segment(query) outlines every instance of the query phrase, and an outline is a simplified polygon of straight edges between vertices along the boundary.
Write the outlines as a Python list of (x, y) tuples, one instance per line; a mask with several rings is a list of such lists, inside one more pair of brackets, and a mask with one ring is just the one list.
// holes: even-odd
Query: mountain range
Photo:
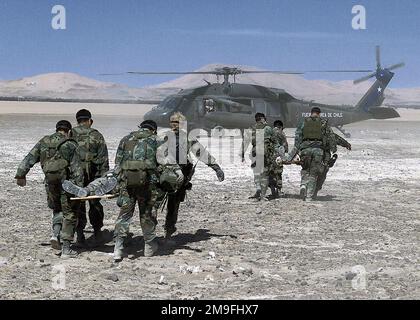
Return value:
[[(136, 88), (121, 84), (96, 80), (73, 73), (47, 73), (15, 80), (0, 80), (0, 97), (28, 97), (74, 99), (145, 100), (161, 100), (170, 94), (176, 93), (181, 89), (197, 87), (205, 85), (204, 80), (211, 82), (217, 82), (216, 75), (199, 75), (195, 74), (185, 75), (171, 81), (162, 83), (158, 85), (140, 88)], [(300, 75), (270, 74), (243, 74), (236, 77), (237, 83), (246, 83), (284, 89), (292, 95), (297, 98), (330, 104), (356, 104), (368, 89), (372, 83), (368, 81), (355, 85), (349, 80), (343, 81), (309, 80)], [(393, 105), (416, 106), (420, 105), (420, 88), (388, 88), (385, 92), (386, 99), (384, 105)], [(208, 71), (226, 65), (216, 64), (209, 64), (195, 71)], [(247, 66), (235, 66), (245, 70), (259, 70), (258, 68)]]

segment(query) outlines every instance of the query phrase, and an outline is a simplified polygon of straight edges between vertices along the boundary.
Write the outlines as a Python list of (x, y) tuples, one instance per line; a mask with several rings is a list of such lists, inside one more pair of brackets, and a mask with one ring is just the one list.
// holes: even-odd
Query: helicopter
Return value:
[[(310, 116), (310, 110), (316, 106), (322, 110), (321, 116), (328, 119), (330, 126), (335, 127), (347, 137), (351, 137), (349, 133), (344, 130), (343, 125), (370, 119), (387, 119), (400, 117), (395, 109), (381, 106), (385, 98), (383, 92), (395, 74), (390, 71), (404, 66), (404, 63), (395, 64), (387, 68), (382, 68), (380, 58), (380, 47), (376, 45), (376, 70), (329, 70), (297, 72), (293, 71), (251, 71), (233, 67), (223, 67), (208, 71), (174, 72), (149, 72), (131, 71), (126, 74), (147, 75), (184, 75), (188, 74), (215, 75), (223, 78), (223, 82), (211, 83), (207, 81), (205, 86), (181, 90), (177, 93), (169, 96), (151, 110), (143, 118), (153, 120), (161, 127), (169, 127), (169, 117), (175, 112), (179, 111), (187, 117), (188, 129), (198, 128), (208, 130), (216, 128), (237, 129), (244, 130), (253, 125), (255, 113), (260, 112), (266, 115), (268, 123), (272, 123), (276, 120), (282, 120), (285, 128), (295, 128), (302, 118)], [(287, 74), (302, 74), (311, 72), (329, 72), (336, 73), (371, 72), (370, 74), (354, 81), (354, 85), (372, 78), (377, 79), (355, 106), (331, 105), (297, 99), (283, 89), (265, 87), (260, 85), (236, 83), (236, 77), (242, 74), (262, 74), (266, 73)], [(229, 81), (233, 76), (233, 82)]]

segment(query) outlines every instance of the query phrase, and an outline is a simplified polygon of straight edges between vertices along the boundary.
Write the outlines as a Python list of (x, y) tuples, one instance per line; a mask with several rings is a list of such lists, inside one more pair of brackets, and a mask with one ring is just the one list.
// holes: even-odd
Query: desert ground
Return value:
[[(27, 176), (28, 185), (22, 189), (15, 184), (14, 177), (18, 164), (41, 137), (54, 131), (55, 122), (63, 118), (73, 121), (74, 113), (84, 105), (1, 102), (0, 110), (0, 299), (420, 299), (419, 274), (420, 151), (418, 138), (420, 134), (420, 111), (401, 110), (402, 118), (383, 121), (372, 120), (345, 126), (351, 134), (352, 152), (340, 148), (336, 165), (331, 171), (317, 202), (305, 203), (298, 198), (300, 171), (298, 166), (287, 166), (284, 171), (284, 198), (268, 202), (256, 202), (247, 198), (254, 193), (252, 173), (248, 163), (232, 161), (227, 139), (209, 146), (225, 171), (226, 180), (220, 183), (212, 170), (200, 163), (193, 178), (193, 188), (188, 194), (188, 198), (181, 206), (175, 244), (161, 248), (155, 257), (147, 258), (143, 256), (141, 231), (137, 214), (133, 221), (131, 231), (133, 235), (127, 251), (128, 257), (118, 264), (112, 262), (113, 241), (112, 234), (118, 210), (114, 200), (103, 201), (105, 209), (105, 234), (107, 241), (103, 246), (79, 250), (80, 254), (76, 259), (62, 260), (49, 245), (51, 212), (47, 207), (41, 168), (37, 164)], [(109, 147), (111, 167), (119, 139), (135, 129), (150, 106), (118, 105), (87, 105), (94, 115), (94, 126), (103, 133)], [(164, 212), (159, 213), (158, 237), (163, 237)], [(286, 129), (292, 145), (294, 129)], [(85, 233), (88, 239), (93, 233), (89, 225)], [(201, 143), (209, 144), (204, 136)]]

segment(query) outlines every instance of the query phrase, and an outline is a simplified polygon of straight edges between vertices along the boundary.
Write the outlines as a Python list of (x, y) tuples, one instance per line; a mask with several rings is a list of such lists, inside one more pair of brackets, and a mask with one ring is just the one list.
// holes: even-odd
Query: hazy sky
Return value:
[[(0, 79), (10, 79), (50, 72), (74, 72), (85, 76), (137, 86), (159, 83), (172, 78), (168, 77), (135, 76), (99, 77), (98, 73), (140, 70), (171, 71), (193, 70), (210, 63), (221, 63), (256, 66), (267, 69), (293, 70), (367, 68), (375, 68), (374, 45), (381, 44), (383, 65), (389, 65), (404, 61), (408, 66), (398, 70), (390, 87), (409, 87), (420, 86), (420, 1), (414, 0), (354, 0), (294, 0), (152, 0), (101, 0), (0, 0)], [(51, 26), (51, 8), (57, 4), (65, 5), (67, 14), (67, 30), (53, 30)], [(354, 4), (363, 4), (367, 12), (367, 29), (355, 31), (351, 26), (352, 16), (351, 10)], [(333, 75), (317, 74), (304, 76), (309, 79), (320, 78), (335, 80), (354, 79), (360, 75)]]

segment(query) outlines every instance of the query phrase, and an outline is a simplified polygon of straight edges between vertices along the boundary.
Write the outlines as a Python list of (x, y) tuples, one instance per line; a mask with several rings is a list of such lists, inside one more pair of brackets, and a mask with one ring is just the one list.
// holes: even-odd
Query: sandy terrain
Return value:
[[(157, 257), (143, 258), (141, 233), (137, 215), (132, 226), (133, 237), (128, 252), (130, 256), (118, 265), (112, 263), (113, 244), (111, 234), (118, 209), (114, 201), (104, 201), (106, 213), (104, 229), (108, 229), (109, 241), (102, 247), (81, 251), (78, 259), (62, 261), (47, 244), (50, 234), (50, 212), (47, 208), (42, 173), (38, 165), (28, 175), (28, 186), (22, 189), (15, 185), (13, 179), (17, 165), (39, 138), (49, 133), (60, 116), (43, 114), (33, 115), (4, 114), (13, 107), (0, 103), (0, 130), (0, 286), (0, 299), (55, 299), (76, 298), (81, 299), (114, 298), (189, 299), (237, 298), (276, 299), (419, 299), (419, 238), (420, 152), (418, 138), (420, 134), (420, 112), (407, 111), (409, 120), (368, 121), (348, 126), (353, 152), (340, 149), (337, 165), (332, 169), (319, 201), (309, 204), (297, 199), (299, 184), (299, 168), (295, 166), (285, 168), (284, 187), (288, 197), (266, 203), (257, 203), (247, 199), (253, 192), (252, 173), (248, 164), (222, 162), (227, 179), (219, 184), (213, 171), (200, 163), (193, 179), (194, 186), (186, 202), (182, 204), (175, 245), (161, 249)], [(136, 127), (144, 110), (130, 109), (138, 117), (95, 116), (95, 126), (102, 131), (109, 145), (112, 160), (119, 139)], [(58, 270), (65, 270), (65, 289), (60, 289), (54, 285)], [(159, 216), (158, 236), (163, 236), (163, 213)], [(65, 104), (66, 112), (73, 113), (80, 106)], [(220, 155), (212, 143), (210, 150), (225, 160), (227, 150)], [(95, 113), (105, 110), (104, 106), (88, 106)], [(44, 106), (36, 112), (48, 113)], [(92, 229), (86, 229), (86, 236), (90, 237)], [(294, 130), (286, 130), (290, 137)]]
[[(130, 87), (126, 85), (112, 82), (117, 78), (102, 76), (96, 80), (73, 73), (61, 73), (41, 74), (20, 79), (4, 81), (0, 80), (0, 96), (29, 97), (36, 97), (92, 99), (120, 99), (124, 100), (143, 99), (159, 100), (182, 89), (201, 87), (205, 84), (204, 79), (212, 83), (217, 83), (217, 75), (188, 74), (157, 85), (140, 88)], [(273, 88), (283, 89), (297, 98), (332, 104), (347, 104), (354, 105), (361, 99), (373, 82), (372, 80), (354, 85), (352, 81), (356, 75), (349, 75), (348, 80), (340, 81), (330, 81), (321, 79), (310, 80), (301, 75), (279, 74), (241, 74), (236, 77), (237, 83), (255, 84)], [(391, 81), (391, 87), (386, 90), (386, 102), (395, 105), (419, 105), (420, 97), (420, 88), (392, 88), (393, 84)], [(195, 71), (213, 71), (218, 68), (227, 66), (218, 64), (209, 64)], [(244, 70), (251, 70), (256, 71), (261, 69), (255, 67), (234, 65), (230, 67), (238, 67)]]

